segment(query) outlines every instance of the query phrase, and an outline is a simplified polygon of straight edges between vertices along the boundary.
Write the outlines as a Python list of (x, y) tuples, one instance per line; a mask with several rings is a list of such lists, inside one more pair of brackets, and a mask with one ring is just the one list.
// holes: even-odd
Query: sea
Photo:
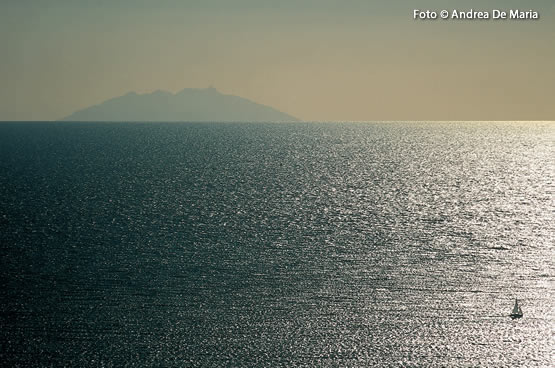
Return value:
[[(333, 122), (267, 123), (129, 123), (5, 122), (0, 123), (0, 364), (4, 367), (555, 367), (555, 122)], [(516, 299), (523, 310), (523, 318), (509, 318)]]

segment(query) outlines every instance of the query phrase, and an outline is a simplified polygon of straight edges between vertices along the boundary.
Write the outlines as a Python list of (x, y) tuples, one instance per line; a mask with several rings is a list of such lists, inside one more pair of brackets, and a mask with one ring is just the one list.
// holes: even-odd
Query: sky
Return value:
[[(160, 90), (176, 92), (186, 88), (216, 87), (222, 93), (237, 95), (272, 107), (306, 121), (449, 120), (555, 120), (555, 0), (381, 0), (156, 0), (1, 0), (0, 5), (0, 120), (56, 120), (83, 108), (132, 91), (144, 93)], [(540, 15), (540, 20), (414, 20), (414, 8), (425, 10), (536, 10)]]

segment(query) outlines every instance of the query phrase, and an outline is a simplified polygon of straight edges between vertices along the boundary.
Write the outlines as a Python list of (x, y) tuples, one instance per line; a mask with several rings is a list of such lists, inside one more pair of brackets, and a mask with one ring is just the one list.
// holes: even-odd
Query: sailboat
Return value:
[(513, 319), (517, 319), (522, 317), (523, 315), (522, 311), (518, 303), (518, 299), (515, 299), (515, 303), (512, 311), (510, 315), (511, 318)]

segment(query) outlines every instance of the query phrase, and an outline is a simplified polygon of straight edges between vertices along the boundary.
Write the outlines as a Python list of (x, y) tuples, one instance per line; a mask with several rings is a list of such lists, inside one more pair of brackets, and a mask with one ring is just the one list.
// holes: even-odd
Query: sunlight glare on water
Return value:
[[(555, 124), (548, 122), (512, 123), (476, 123), (127, 124), (0, 123), (0, 175), (2, 314), (1, 360), (9, 365), (142, 366), (428, 366), (518, 366), (541, 367), (554, 366), (553, 337), (555, 333), (554, 178)], [(513, 321), (509, 318), (515, 297), (519, 299), (525, 317)]]

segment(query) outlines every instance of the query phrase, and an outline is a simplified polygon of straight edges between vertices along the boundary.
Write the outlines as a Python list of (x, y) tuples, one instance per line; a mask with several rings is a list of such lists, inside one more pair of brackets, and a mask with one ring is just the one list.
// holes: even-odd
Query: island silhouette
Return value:
[(196, 122), (250, 122), (299, 121), (295, 117), (279, 111), (271, 107), (256, 103), (247, 99), (237, 96), (220, 93), (216, 88), (211, 87), (202, 89), (186, 88), (174, 94), (170, 92), (159, 90), (151, 93), (141, 94), (130, 92), (122, 96), (109, 99), (99, 104), (79, 110), (60, 120), (65, 121), (108, 121), (145, 122), (150, 121), (179, 122), (183, 121)]

